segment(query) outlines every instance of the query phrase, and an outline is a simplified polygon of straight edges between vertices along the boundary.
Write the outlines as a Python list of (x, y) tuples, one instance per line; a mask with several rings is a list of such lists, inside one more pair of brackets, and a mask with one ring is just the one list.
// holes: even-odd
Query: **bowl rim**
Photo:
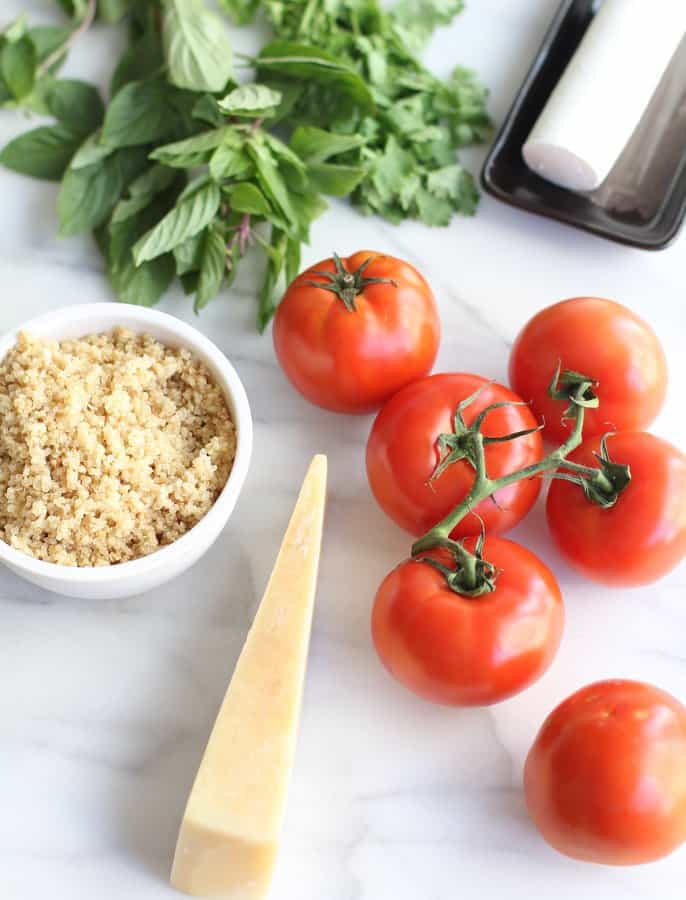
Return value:
[[(106, 302), (69, 305), (32, 318), (0, 336), (0, 361), (15, 343), (20, 332), (71, 325), (94, 318), (93, 326), (84, 329), (82, 336), (103, 332), (118, 327), (129, 327), (142, 333), (145, 325), (157, 325), (170, 331), (179, 339), (179, 343), (211, 365), (230, 406), (236, 432), (236, 452), (232, 468), (225, 484), (213, 505), (194, 526), (172, 543), (137, 559), (109, 565), (80, 567), (42, 561), (12, 547), (0, 538), (0, 561), (18, 570), (52, 580), (57, 579), (75, 584), (90, 585), (118, 582), (146, 575), (170, 562), (199, 542), (210, 544), (228, 519), (246, 479), (252, 450), (253, 426), (249, 401), (243, 384), (233, 365), (219, 348), (197, 329), (173, 315), (144, 307)], [(97, 318), (106, 313), (106, 318), (121, 320), (108, 325), (98, 325)]]

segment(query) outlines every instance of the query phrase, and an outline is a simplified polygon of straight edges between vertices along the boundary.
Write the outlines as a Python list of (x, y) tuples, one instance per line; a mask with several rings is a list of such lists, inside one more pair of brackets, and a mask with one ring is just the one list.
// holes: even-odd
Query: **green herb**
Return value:
[[(30, 27), (22, 16), (0, 32), (0, 103), (53, 117), (53, 123), (31, 129), (0, 149), (0, 163), (21, 174), (61, 182), (57, 212), (62, 236), (93, 230), (113, 289), (121, 301), (152, 306), (177, 277), (198, 311), (232, 281), (248, 248), (258, 246), (266, 255), (266, 271), (259, 295), (258, 326), (263, 329), (273, 314), (278, 293), (299, 272), (302, 243), (308, 241), (311, 224), (327, 207), (322, 195), (349, 197), (362, 212), (379, 213), (394, 223), (412, 216), (432, 225), (446, 225), (455, 212), (474, 213), (478, 197), (472, 176), (457, 162), (457, 149), (482, 139), (488, 129), (483, 90), (470, 72), (458, 68), (447, 82), (434, 77), (416, 57), (436, 26), (449, 22), (462, 6), (462, 0), (398, 0), (390, 12), (373, 0), (219, 0), (218, 7), (242, 25), (262, 10), (276, 33), (253, 62), (258, 81), (239, 84), (234, 77), (228, 22), (199, 0), (55, 0), (67, 25)], [(107, 106), (96, 88), (75, 79), (59, 79), (58, 71), (69, 51), (96, 19), (126, 26), (130, 42), (113, 68)]]
[[(378, 213), (393, 222), (414, 217), (430, 225), (446, 225), (454, 213), (473, 214), (479, 197), (472, 175), (458, 166), (449, 176), (444, 170), (455, 165), (458, 148), (482, 141), (491, 127), (485, 107), (486, 93), (469, 71), (458, 67), (446, 82), (437, 78), (423, 66), (416, 56), (437, 25), (448, 23), (463, 7), (462, 0), (401, 0), (387, 12), (377, 0), (288, 0), (263, 0), (262, 4), (280, 39), (264, 48), (255, 62), (259, 74), (275, 89), (291, 92), (292, 107), (282, 119), (296, 131), (304, 125), (316, 126), (336, 135), (362, 137), (365, 143), (351, 148), (337, 163), (364, 170), (363, 177), (335, 180), (335, 173), (328, 172), (318, 179), (318, 186), (352, 190), (352, 202), (364, 213)], [(348, 73), (345, 80), (337, 81), (325, 62), (331, 60)], [(375, 108), (367, 109), (361, 91), (369, 93)]]

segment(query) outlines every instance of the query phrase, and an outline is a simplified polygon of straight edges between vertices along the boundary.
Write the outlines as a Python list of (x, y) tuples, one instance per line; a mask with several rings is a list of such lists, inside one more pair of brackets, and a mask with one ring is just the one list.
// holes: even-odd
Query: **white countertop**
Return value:
[[(309, 406), (283, 381), (269, 339), (253, 332), (255, 277), (246, 271), (236, 287), (195, 319), (188, 300), (175, 293), (160, 307), (197, 325), (227, 353), (245, 382), (256, 420), (255, 453), (247, 485), (230, 525), (205, 560), (170, 585), (130, 600), (106, 603), (69, 600), (39, 591), (2, 569), (0, 579), (0, 898), (10, 900), (173, 900), (166, 881), (182, 808), (220, 700), (261, 594), (307, 462), (315, 451), (329, 454), (331, 488), (321, 578), (297, 760), (273, 900), (579, 900), (684, 900), (686, 847), (662, 863), (635, 869), (606, 869), (568, 861), (544, 845), (526, 816), (520, 785), (522, 760), (543, 718), (561, 698), (597, 677), (626, 676), (651, 681), (686, 700), (686, 566), (650, 590), (617, 591), (599, 588), (574, 576), (548, 546), (541, 505), (515, 533), (557, 570), (567, 603), (568, 619), (562, 648), (550, 672), (525, 694), (493, 708), (465, 711), (429, 706), (402, 690), (382, 669), (370, 644), (369, 615), (377, 583), (408, 551), (408, 538), (378, 511), (366, 484), (362, 454), (371, 419), (334, 416)], [(672, 372), (669, 399), (654, 431), (686, 448), (686, 418), (677, 392), (686, 390), (686, 234), (664, 253), (628, 249), (506, 207), (486, 196), (475, 219), (459, 219), (442, 231), (411, 224), (397, 228), (337, 204), (316, 226), (305, 262), (367, 246), (406, 257), (428, 276), (440, 303), (445, 335), (436, 370), (473, 370), (502, 381), (512, 336), (533, 312), (557, 299), (585, 293), (615, 297), (649, 319), (664, 342)], [(57, 240), (54, 207), (57, 187), (0, 171), (0, 331), (60, 305), (111, 298), (90, 239)], [(500, 122), (552, 14), (557, 0), (471, 0), (467, 13), (434, 41), (428, 58), (444, 73), (453, 59), (477, 67), (492, 91), (491, 111)], [(106, 80), (112, 60), (112, 32), (98, 29), (74, 54), (66, 72)], [(46, 17), (46, 3), (2, 0), (2, 20), (27, 7)], [(15, 112), (0, 113), (0, 141), (26, 127)]]

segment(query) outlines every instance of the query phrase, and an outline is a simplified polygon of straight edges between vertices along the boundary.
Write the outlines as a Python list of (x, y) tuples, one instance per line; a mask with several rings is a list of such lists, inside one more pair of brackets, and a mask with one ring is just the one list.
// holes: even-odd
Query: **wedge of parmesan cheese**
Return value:
[(326, 456), (315, 456), (306, 476), (258, 612), (247, 637), (196, 776), (181, 825), (171, 876), (172, 886), (189, 895), (227, 900), (263, 900), (272, 878), (294, 756), (315, 595), (324, 515), (327, 471)]

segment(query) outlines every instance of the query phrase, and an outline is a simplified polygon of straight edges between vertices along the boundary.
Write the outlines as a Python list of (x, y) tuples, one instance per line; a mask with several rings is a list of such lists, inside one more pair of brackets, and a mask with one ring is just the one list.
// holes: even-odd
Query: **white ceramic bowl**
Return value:
[(208, 550), (220, 533), (232, 512), (245, 480), (252, 451), (252, 418), (245, 390), (235, 370), (220, 350), (197, 330), (172, 316), (146, 308), (114, 303), (97, 303), (67, 307), (30, 320), (0, 339), (0, 360), (15, 343), (19, 331), (26, 331), (37, 336), (57, 339), (72, 338), (105, 331), (121, 326), (138, 333), (148, 333), (166, 345), (186, 347), (206, 364), (225, 393), (237, 431), (237, 449), (234, 464), (226, 484), (214, 505), (194, 527), (173, 543), (139, 559), (110, 566), (77, 568), (40, 561), (0, 541), (0, 560), (21, 577), (50, 591), (81, 598), (108, 599), (130, 596), (162, 584), (189, 568)]

